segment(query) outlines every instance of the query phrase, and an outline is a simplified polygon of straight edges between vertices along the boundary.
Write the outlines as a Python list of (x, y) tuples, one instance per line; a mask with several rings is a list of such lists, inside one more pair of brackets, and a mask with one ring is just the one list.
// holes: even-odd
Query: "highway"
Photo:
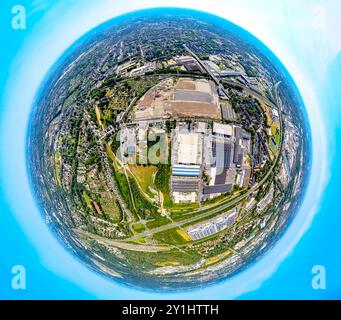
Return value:
[[(261, 93), (254, 89), (252, 89), (246, 86), (241, 83), (237, 83), (232, 81), (226, 81), (228, 84), (236, 86), (237, 85), (243, 89), (246, 93), (252, 96), (253, 96), (264, 103), (273, 108), (278, 109), (277, 106), (268, 99), (265, 97), (261, 95)], [(194, 52), (185, 45), (184, 46), (184, 47), (187, 51), (199, 64), (210, 76), (212, 79), (216, 84), (224, 93), (227, 97), (229, 97), (228, 93), (221, 83), (219, 79), (211, 72), (201, 60)]]
[(242, 88), (244, 92), (256, 98), (272, 108), (277, 109), (279, 108), (272, 102), (267, 98), (263, 96), (260, 92), (254, 89), (252, 89), (245, 85), (241, 83), (237, 83), (232, 81), (226, 81), (225, 79), (225, 82), (233, 86), (238, 86)]
[[(281, 112), (279, 112), (280, 116), (281, 130), (281, 142), (280, 149), (273, 164), (267, 173), (260, 182), (251, 187), (247, 192), (236, 198), (222, 204), (208, 211), (178, 222), (174, 222), (155, 228), (146, 231), (142, 233), (119, 241), (131, 241), (139, 238), (151, 236), (151, 235), (176, 227), (180, 227), (186, 224), (194, 222), (210, 216), (221, 211), (223, 211), (237, 204), (257, 191), (268, 179), (277, 165), (283, 149), (283, 122)], [(229, 96), (225, 89), (217, 78), (202, 62), (198, 56), (185, 45), (183, 46), (185, 48), (208, 74), (212, 79), (221, 89), (228, 98)], [(273, 108), (280, 111), (278, 106), (273, 103), (268, 99), (264, 97), (258, 92), (242, 84), (238, 84), (245, 92)], [(121, 122), (133, 104), (132, 102), (131, 104), (124, 113), (124, 115), (119, 120)], [(275, 84), (275, 94), (278, 95), (278, 87), (280, 83)], [(193, 211), (194, 213), (206, 210), (208, 209), (204, 207), (202, 209)], [(231, 81), (230, 85), (236, 85), (236, 83)], [(277, 97), (277, 101), (279, 104), (279, 100)]]
[[(137, 97), (134, 98), (133, 98), (128, 107), (123, 113), (119, 115), (117, 119), (117, 124), (115, 125), (121, 128), (123, 127), (121, 127), (124, 123), (123, 121), (124, 119), (130, 111), (132, 107), (133, 107), (137, 100)], [(101, 141), (105, 139), (111, 135), (113, 133), (119, 130), (117, 128), (116, 126), (115, 128), (113, 128), (107, 132), (102, 136), (98, 139)]]
[(130, 222), (135, 221), (133, 214), (130, 211), (127, 207), (125, 202), (122, 198), (119, 191), (118, 190), (115, 182), (112, 176), (111, 169), (109, 162), (108, 157), (106, 153), (106, 148), (104, 144), (102, 139), (100, 138), (100, 134), (101, 134), (98, 129), (91, 124), (91, 118), (89, 114), (85, 112), (85, 118), (89, 121), (89, 125), (92, 130), (98, 141), (99, 147), (101, 152), (102, 158), (104, 161), (106, 173), (106, 178), (108, 185), (111, 189), (115, 196), (115, 197), (121, 208), (127, 217), (127, 221)]
[(149, 245), (137, 244), (122, 242), (124, 241), (115, 240), (98, 235), (79, 229), (73, 229), (74, 232), (81, 236), (84, 236), (88, 238), (93, 239), (106, 245), (112, 246), (126, 250), (134, 251), (147, 252), (158, 252), (167, 251), (171, 250), (169, 246), (161, 245)]
[[(281, 140), (280, 149), (273, 164), (267, 173), (260, 182), (256, 184), (252, 187), (244, 194), (213, 209), (209, 211), (181, 221), (175, 222), (155, 228), (146, 231), (140, 234), (123, 240), (124, 241), (130, 241), (135, 240), (142, 237), (147, 237), (160, 232), (176, 227), (180, 227), (186, 224), (194, 222), (210, 216), (214, 214), (227, 209), (232, 206), (237, 204), (251, 195), (259, 189), (268, 179), (277, 165), (283, 150), (284, 132), (283, 130), (284, 126), (282, 116), (280, 111), (279, 113), (280, 117), (281, 129)], [(278, 87), (280, 83), (275, 84), (275, 90), (277, 102), (279, 103), (278, 94)], [(198, 212), (208, 209), (204, 207), (202, 210), (197, 211)], [(278, 110), (279, 106), (273, 106)], [(196, 211), (192, 212), (195, 213)]]
[(207, 67), (195, 53), (185, 45), (184, 46), (184, 47), (189, 54), (197, 61), (202, 68), (206, 71), (216, 84), (226, 96), (228, 98), (229, 98), (229, 94), (220, 82), (220, 81)]

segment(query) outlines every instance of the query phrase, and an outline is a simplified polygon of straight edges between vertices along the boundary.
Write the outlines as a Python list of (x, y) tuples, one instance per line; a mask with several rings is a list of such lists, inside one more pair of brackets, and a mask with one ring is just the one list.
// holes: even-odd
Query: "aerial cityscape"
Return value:
[(273, 246), (288, 226), (299, 208), (305, 188), (310, 163), (308, 139), (309, 133), (301, 100), (291, 79), (267, 49), (249, 34), (224, 20), (195, 11), (168, 9), (135, 13), (103, 24), (86, 35), (64, 54), (47, 76), (34, 105), (28, 136), (29, 171), (31, 175), (31, 184), (46, 222), (66, 246), (92, 269), (129, 285), (155, 289), (183, 289), (197, 287), (220, 280), (240, 272)]

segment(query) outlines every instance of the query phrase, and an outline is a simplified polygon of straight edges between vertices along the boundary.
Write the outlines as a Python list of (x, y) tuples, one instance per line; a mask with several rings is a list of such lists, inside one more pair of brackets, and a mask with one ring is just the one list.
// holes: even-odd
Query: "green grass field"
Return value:
[(170, 223), (170, 220), (167, 218), (160, 215), (156, 218), (156, 219), (148, 221), (147, 222), (147, 227), (151, 229), (164, 225)]
[[(142, 195), (135, 180), (135, 179), (129, 177), (129, 182), (131, 189), (132, 195), (136, 210), (133, 207), (132, 211), (133, 210), (138, 214), (140, 218), (145, 219), (151, 219), (156, 218), (159, 216), (158, 211), (157, 213), (158, 208)], [(128, 191), (130, 195), (130, 191), (128, 190)]]
[(180, 228), (174, 228), (158, 233), (154, 234), (153, 238), (161, 243), (171, 244), (176, 245), (186, 244), (188, 242), (188, 238), (185, 237), (186, 234), (183, 234), (184, 230), (183, 232)]
[(143, 191), (151, 196), (154, 195), (150, 192), (149, 187), (154, 187), (153, 180), (153, 176), (157, 169), (157, 167), (155, 166), (145, 166), (129, 165), (129, 168), (136, 179), (139, 185)]
[(161, 252), (139, 252), (138, 256), (134, 251), (122, 250), (122, 252), (127, 259), (129, 264), (133, 266), (138, 266), (143, 270), (155, 270), (155, 266), (169, 265), (170, 262), (173, 265), (190, 265), (198, 262), (202, 258), (197, 252), (190, 250), (178, 250), (174, 249), (174, 250), (165, 251)]
[(139, 233), (141, 233), (145, 231), (145, 226), (142, 224), (133, 224), (132, 227), (134, 231), (134, 232)]
[(60, 153), (61, 152), (56, 152), (54, 156), (55, 172), (55, 180), (58, 186), (60, 187), (62, 186), (61, 177), (61, 163), (62, 157)]
[(278, 150), (278, 145), (274, 145), (276, 144), (271, 140), (269, 142), (269, 148), (271, 152), (272, 152), (274, 156), (277, 154)]
[(279, 124), (275, 123), (273, 123), (271, 127), (271, 132), (275, 139), (277, 144), (281, 143), (280, 142), (281, 135), (280, 134), (280, 128)]
[(116, 199), (105, 197), (101, 197), (100, 202), (100, 204), (104, 213), (109, 219), (111, 221), (114, 223), (119, 223), (122, 219), (122, 214), (120, 209), (119, 206), (115, 200)]

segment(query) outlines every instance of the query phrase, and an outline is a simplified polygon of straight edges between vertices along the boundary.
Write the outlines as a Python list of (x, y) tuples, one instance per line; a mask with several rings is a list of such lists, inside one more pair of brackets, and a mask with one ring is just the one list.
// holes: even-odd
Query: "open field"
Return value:
[(269, 146), (269, 148), (273, 155), (273, 157), (275, 157), (278, 151), (278, 146), (271, 140), (273, 139), (270, 139)]
[(183, 204), (173, 204), (169, 209), (171, 210), (172, 214), (172, 219), (173, 217), (176, 221), (180, 216), (181, 218), (184, 214), (192, 212), (193, 210), (197, 210), (199, 208), (199, 204), (197, 203), (185, 203)]
[(153, 166), (145, 166), (129, 165), (129, 168), (133, 175), (136, 179), (142, 190), (146, 193), (151, 194), (149, 187), (153, 187), (154, 183), (153, 180), (153, 176), (155, 173), (157, 169), (157, 167)]
[(105, 129), (102, 122), (102, 117), (101, 112), (98, 106), (96, 106), (95, 109), (97, 121), (99, 126), (102, 127), (103, 131)]
[(121, 250), (131, 265), (137, 265), (141, 268), (149, 270), (154, 270), (156, 266), (169, 266), (170, 262), (172, 266), (175, 263), (182, 266), (191, 265), (199, 261), (200, 261), (201, 257), (198, 253), (193, 251), (187, 250), (177, 250), (176, 249), (172, 250), (155, 252), (139, 252), (138, 255), (131, 251)]
[(132, 226), (133, 230), (137, 233), (141, 233), (145, 231), (145, 226), (142, 224), (133, 224)]
[(190, 237), (184, 230), (179, 228), (177, 231), (177, 233), (181, 235), (186, 241), (191, 241), (191, 238)]
[(58, 186), (60, 187), (62, 186), (61, 177), (61, 163), (62, 157), (60, 153), (58, 152), (56, 152), (54, 156), (55, 174), (55, 180)]
[(118, 223), (122, 220), (122, 216), (121, 211), (118, 204), (117, 203), (112, 197), (104, 197), (102, 196), (100, 200), (100, 204), (105, 215), (114, 223)]
[(179, 80), (176, 86), (176, 89), (193, 90), (197, 89), (196, 88), (196, 85), (192, 82), (194, 81), (182, 79), (180, 80)]
[(174, 79), (170, 78), (163, 81), (159, 84), (148, 91), (139, 101), (135, 113), (135, 119), (138, 120), (174, 117), (205, 117), (215, 119), (220, 119), (220, 108), (218, 98), (212, 89), (210, 82), (204, 79), (196, 80), (184, 78), (178, 80), (178, 81), (174, 86)]
[(173, 245), (177, 245), (186, 244), (189, 240), (188, 241), (188, 236), (184, 231), (179, 228), (174, 228), (167, 230), (153, 235), (153, 239), (157, 240), (158, 241), (162, 244), (164, 243)]
[(204, 117), (202, 118), (207, 118), (220, 119), (220, 111), (219, 107), (215, 104), (211, 103), (198, 102), (180, 101), (169, 101), (165, 108), (165, 113), (171, 113), (175, 117), (187, 117), (194, 116), (199, 118)]
[(269, 109), (269, 108), (266, 104), (262, 102), (261, 105), (261, 106), (265, 113), (267, 121), (267, 123), (270, 127), (272, 125), (273, 121), (270, 114)]
[(155, 185), (158, 189), (164, 193), (168, 193), (169, 191), (169, 180), (171, 173), (171, 166), (168, 164), (159, 164), (157, 168), (157, 172), (155, 178)]
[(205, 265), (211, 265), (216, 263), (224, 259), (228, 256), (232, 254), (232, 251), (228, 250), (224, 252), (215, 256), (209, 258), (205, 261)]
[(277, 123), (273, 123), (271, 126), (271, 132), (275, 139), (278, 145), (280, 142), (280, 125)]
[(180, 263), (176, 261), (166, 261), (162, 262), (156, 262), (153, 264), (157, 267), (175, 267), (180, 265)]

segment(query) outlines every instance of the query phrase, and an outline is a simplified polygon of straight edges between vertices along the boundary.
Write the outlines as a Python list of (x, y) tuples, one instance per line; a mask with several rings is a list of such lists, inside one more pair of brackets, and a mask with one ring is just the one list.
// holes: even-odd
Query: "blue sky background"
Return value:
[[(257, 263), (244, 272), (220, 284), (200, 290), (183, 293), (156, 293), (126, 288), (95, 274), (66, 252), (50, 232), (37, 211), (28, 184), (25, 165), (25, 133), (32, 100), (40, 83), (50, 67), (73, 42), (90, 29), (111, 18), (123, 13), (143, 8), (165, 6), (184, 7), (184, 1), (139, 0), (95, 0), (54, 1), (50, 0), (3, 1), (0, 10), (0, 221), (0, 299), (80, 299), (93, 298), (116, 299), (168, 299), (228, 299), (232, 298), (255, 299), (275, 298), (314, 299), (341, 299), (341, 235), (339, 231), (341, 224), (340, 188), (341, 172), (339, 163), (341, 139), (341, 39), (339, 35), (341, 16), (341, 3), (336, 0), (315, 1), (311, 0), (294, 1), (266, 0), (253, 1), (249, 0), (186, 0), (186, 7), (214, 13), (235, 23), (249, 31), (262, 41), (279, 57), (293, 77), (305, 102), (313, 135), (313, 167), (311, 180), (303, 206), (293, 223), (274, 249)], [(18, 291), (11, 289), (11, 269), (13, 265), (24, 265), (27, 271), (27, 290)], [(27, 11), (27, 29), (18, 31), (11, 29), (11, 8), (16, 4), (24, 5)], [(327, 272), (327, 289), (316, 291), (311, 288), (311, 270), (313, 265), (324, 265)]]

